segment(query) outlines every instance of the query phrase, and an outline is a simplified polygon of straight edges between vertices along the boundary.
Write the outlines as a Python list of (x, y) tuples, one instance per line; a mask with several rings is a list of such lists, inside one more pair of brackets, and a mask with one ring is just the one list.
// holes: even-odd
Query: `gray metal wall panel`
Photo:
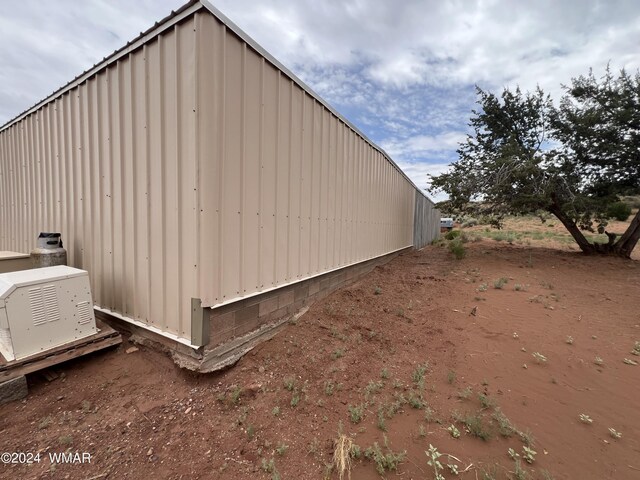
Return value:
[(415, 207), (413, 237), (414, 247), (418, 249), (430, 244), (434, 239), (438, 238), (440, 231), (440, 211), (434, 207), (433, 203), (420, 192), (416, 190), (415, 195)]

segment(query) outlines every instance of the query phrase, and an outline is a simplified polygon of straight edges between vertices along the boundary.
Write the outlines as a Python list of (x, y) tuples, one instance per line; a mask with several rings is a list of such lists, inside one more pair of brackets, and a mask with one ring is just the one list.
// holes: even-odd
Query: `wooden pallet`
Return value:
[(0, 382), (2, 382), (47, 368), (71, 359), (75, 358), (112, 346), (120, 344), (122, 341), (121, 335), (115, 330), (101, 321), (97, 321), (98, 333), (88, 337), (22, 359), (8, 362), (0, 355)]

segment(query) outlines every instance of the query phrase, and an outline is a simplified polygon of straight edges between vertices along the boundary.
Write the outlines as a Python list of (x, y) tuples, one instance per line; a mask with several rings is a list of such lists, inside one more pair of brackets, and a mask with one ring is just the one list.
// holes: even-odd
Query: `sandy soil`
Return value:
[[(41, 453), (41, 462), (28, 465), (0, 465), (0, 478), (68, 478), (301, 479), (339, 477), (328, 469), (339, 429), (364, 451), (376, 442), (383, 453), (407, 451), (396, 471), (384, 473), (387, 478), (434, 479), (425, 454), (431, 443), (444, 455), (439, 460), (467, 471), (456, 477), (445, 468), (446, 479), (514, 478), (515, 463), (506, 452), (511, 448), (522, 456), (526, 441), (536, 453), (533, 463), (520, 462), (530, 479), (640, 479), (640, 366), (624, 364), (624, 358), (640, 362), (631, 352), (640, 336), (640, 262), (611, 258), (589, 258), (558, 244), (554, 250), (535, 243), (529, 246), (484, 240), (467, 244), (468, 256), (457, 262), (445, 248), (432, 246), (397, 258), (357, 283), (316, 304), (295, 324), (288, 325), (277, 337), (255, 349), (234, 367), (219, 374), (199, 376), (177, 368), (165, 355), (142, 347), (130, 354), (124, 353), (132, 344), (65, 364), (55, 370), (62, 376), (48, 383), (41, 375), (29, 376), (29, 399), (0, 407), (0, 451)], [(362, 457), (353, 461), (351, 479), (380, 479), (374, 460)], [(51, 464), (48, 452), (91, 452), (91, 464)], [(456, 440), (447, 429), (453, 424), (461, 432)], [(580, 414), (588, 415), (593, 423), (581, 422)], [(609, 427), (623, 435), (613, 439)], [(503, 414), (501, 426), (496, 408)]]

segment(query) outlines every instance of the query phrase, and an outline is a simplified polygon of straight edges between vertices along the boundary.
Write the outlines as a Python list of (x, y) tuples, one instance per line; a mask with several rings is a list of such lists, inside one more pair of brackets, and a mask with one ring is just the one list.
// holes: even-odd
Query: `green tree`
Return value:
[[(640, 237), (640, 212), (636, 213), (626, 231), (620, 235), (606, 230), (612, 206), (620, 201), (620, 195), (640, 195), (640, 74), (632, 76), (623, 71), (616, 77), (607, 69), (605, 76), (598, 80), (592, 73), (573, 79), (571, 85), (563, 87), (565, 92), (557, 108), (539, 87), (533, 94), (505, 88), (500, 97), (477, 88), (479, 109), (472, 112), (470, 126), (473, 131), (458, 149), (459, 158), (446, 173), (431, 177), (431, 192), (445, 191), (449, 196), (447, 207), (468, 213), (493, 215), (498, 225), (505, 214), (526, 214), (543, 210), (554, 214), (571, 234), (583, 252), (612, 254), (629, 257)], [(608, 243), (590, 243), (582, 233), (586, 230), (607, 233)]]

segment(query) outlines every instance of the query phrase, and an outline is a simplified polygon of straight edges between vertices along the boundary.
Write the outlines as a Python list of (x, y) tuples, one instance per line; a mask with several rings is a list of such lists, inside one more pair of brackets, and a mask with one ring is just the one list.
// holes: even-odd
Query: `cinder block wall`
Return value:
[(210, 350), (235, 338), (240, 337), (267, 325), (274, 324), (286, 317), (290, 317), (303, 308), (325, 297), (335, 290), (354, 282), (373, 270), (376, 266), (385, 264), (399, 254), (411, 248), (412, 247), (347, 267), (265, 293), (220, 307), (209, 311), (209, 319), (210, 325), (209, 342), (204, 351)]

